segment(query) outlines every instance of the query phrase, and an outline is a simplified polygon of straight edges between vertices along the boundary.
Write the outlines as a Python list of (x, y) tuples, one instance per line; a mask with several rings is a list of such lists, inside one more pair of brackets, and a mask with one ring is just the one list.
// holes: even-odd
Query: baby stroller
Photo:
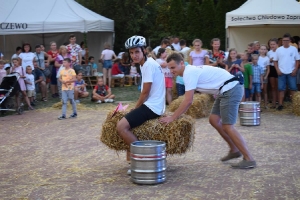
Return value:
[[(14, 106), (14, 99), (11, 97), (14, 97), (16, 93), (20, 91), (20, 86), (18, 82), (18, 81), (20, 77), (19, 73), (14, 72), (4, 77), (1, 84), (0, 85), (0, 108), (1, 114), (5, 113), (7, 111), (15, 111)], [(19, 113), (17, 114), (22, 114), (23, 112), (23, 106), (17, 106), (19, 107), (15, 110)]]

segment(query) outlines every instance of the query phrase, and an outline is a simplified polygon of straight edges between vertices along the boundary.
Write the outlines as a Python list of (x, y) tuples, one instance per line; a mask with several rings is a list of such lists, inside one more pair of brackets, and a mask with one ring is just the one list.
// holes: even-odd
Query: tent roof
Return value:
[(0, 0), (0, 35), (21, 34), (49, 33), (68, 32), (84, 32), (97, 31), (114, 32), (114, 21), (89, 10), (73, 0)]
[(230, 12), (226, 13), (226, 29), (230, 26), (256, 25), (261, 24), (300, 24), (300, 4), (294, 0), (249, 0), (242, 5), (242, 6), (237, 9)]

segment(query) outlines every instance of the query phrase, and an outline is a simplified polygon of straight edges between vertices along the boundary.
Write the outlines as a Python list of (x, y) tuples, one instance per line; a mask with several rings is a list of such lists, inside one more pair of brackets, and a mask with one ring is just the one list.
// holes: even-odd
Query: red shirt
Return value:
[(46, 53), (52, 57), (52, 60), (54, 57), (54, 61), (51, 63), (54, 64), (56, 58), (59, 54), (58, 50), (56, 53), (54, 53), (50, 50)]
[(119, 68), (119, 67), (118, 63), (114, 63), (116, 64), (113, 64), (112, 69), (112, 73), (111, 71), (112, 75), (114, 75), (122, 74), (122, 72)]
[(101, 86), (97, 84), (97, 85), (93, 88), (97, 91), (95, 92), (101, 96), (105, 96), (107, 93), (107, 92), (110, 88), (106, 85)]

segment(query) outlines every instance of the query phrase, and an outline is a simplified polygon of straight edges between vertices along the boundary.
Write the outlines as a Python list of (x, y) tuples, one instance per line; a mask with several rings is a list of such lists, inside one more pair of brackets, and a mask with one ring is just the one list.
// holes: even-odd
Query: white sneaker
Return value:
[(130, 168), (127, 172), (127, 175), (131, 176), (131, 170)]
[(108, 99), (109, 101), (107, 102), (111, 102), (111, 103), (115, 101), (112, 99)]
[(105, 99), (104, 102), (106, 103), (110, 102), (109, 99)]
[(99, 100), (95, 103), (101, 104), (102, 102), (103, 101)]

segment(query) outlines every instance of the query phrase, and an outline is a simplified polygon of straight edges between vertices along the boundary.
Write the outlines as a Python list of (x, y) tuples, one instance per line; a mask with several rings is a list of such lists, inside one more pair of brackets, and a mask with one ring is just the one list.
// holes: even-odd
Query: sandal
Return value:
[(46, 103), (47, 99), (44, 97), (42, 97), (41, 101), (45, 101)]

